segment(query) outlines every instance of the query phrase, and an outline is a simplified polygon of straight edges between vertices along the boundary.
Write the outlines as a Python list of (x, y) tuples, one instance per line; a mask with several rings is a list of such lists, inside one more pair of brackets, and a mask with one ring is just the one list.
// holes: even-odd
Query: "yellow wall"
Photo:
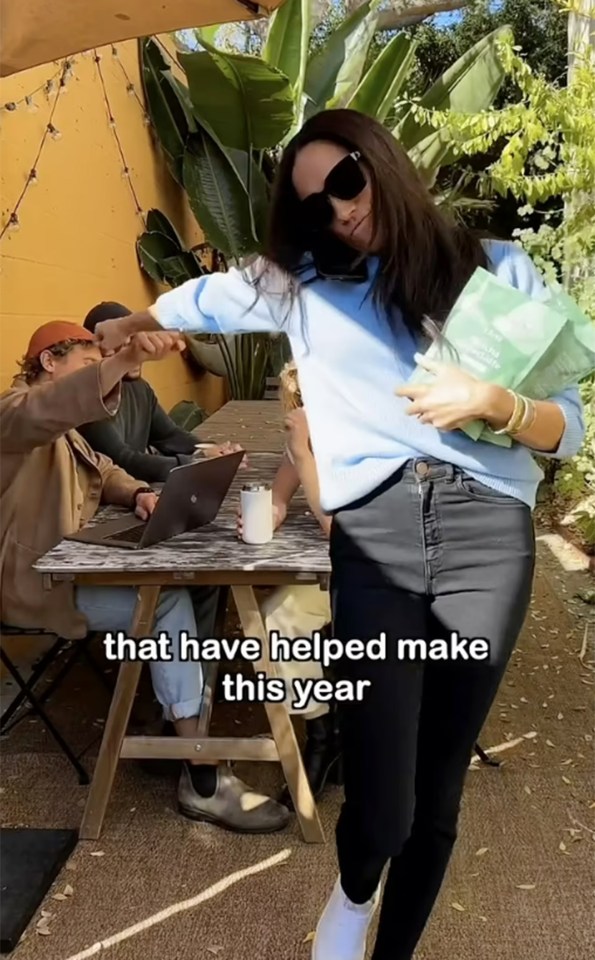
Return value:
[[(1, 189), (1, 226), (5, 225), (27, 183), (30, 170), (35, 166), (38, 182), (28, 187), (18, 209), (19, 230), (8, 230), (0, 240), (0, 390), (9, 386), (32, 331), (41, 323), (57, 317), (81, 322), (89, 308), (101, 300), (117, 300), (136, 310), (150, 304), (160, 290), (139, 270), (134, 242), (144, 227), (131, 192), (131, 184), (143, 211), (155, 206), (165, 212), (188, 242), (197, 243), (202, 239), (183, 197), (173, 183), (152, 141), (150, 128), (145, 124), (136, 42), (118, 43), (116, 59), (110, 47), (99, 49), (100, 63), (95, 62), (93, 52), (73, 58), (72, 76), (60, 92), (45, 93), (41, 87), (52, 77), (57, 89), (60, 63), (49, 64), (0, 81), (0, 104), (19, 101), (34, 91), (35, 113), (22, 101), (14, 111), (0, 111)], [(180, 399), (194, 399), (210, 412), (222, 404), (222, 381), (208, 374), (197, 375), (179, 356), (159, 364), (147, 364), (144, 372), (167, 410)], [(48, 136), (37, 159), (44, 131), (50, 121), (61, 135), (57, 141)], [(129, 182), (122, 174), (125, 164), (130, 170)], [(115, 119), (115, 129), (109, 125), (109, 114)], [(134, 94), (127, 90), (130, 81), (134, 86)], [(122, 146), (123, 161), (116, 137)]]

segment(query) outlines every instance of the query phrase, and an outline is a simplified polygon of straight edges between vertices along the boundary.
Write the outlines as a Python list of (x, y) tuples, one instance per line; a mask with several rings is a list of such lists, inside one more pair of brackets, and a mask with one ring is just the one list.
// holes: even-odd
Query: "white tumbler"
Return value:
[(243, 533), (242, 538), (247, 544), (263, 544), (269, 542), (273, 536), (272, 488), (260, 483), (250, 483), (243, 486), (241, 492), (241, 506)]

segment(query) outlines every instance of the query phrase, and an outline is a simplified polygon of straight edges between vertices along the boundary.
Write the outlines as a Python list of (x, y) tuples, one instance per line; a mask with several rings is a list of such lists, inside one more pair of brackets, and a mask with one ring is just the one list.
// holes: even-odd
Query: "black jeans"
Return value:
[[(345, 800), (337, 826), (337, 849), (343, 890), (352, 901), (362, 903), (371, 898), (390, 859), (373, 960), (410, 960), (437, 897), (455, 841), (461, 796), (472, 750), (497, 691), (524, 620), (531, 594), (536, 549), (530, 507), (485, 486), (451, 465), (433, 460), (413, 460), (371, 495), (334, 514), (331, 535), (333, 634), (340, 639), (371, 639), (385, 630), (389, 655), (384, 661), (343, 659), (337, 672), (344, 679), (372, 681), (361, 702), (340, 705), (345, 773)], [(485, 637), (491, 644), (488, 661), (397, 659), (394, 655), (397, 638), (449, 639), (452, 630), (467, 638)]]

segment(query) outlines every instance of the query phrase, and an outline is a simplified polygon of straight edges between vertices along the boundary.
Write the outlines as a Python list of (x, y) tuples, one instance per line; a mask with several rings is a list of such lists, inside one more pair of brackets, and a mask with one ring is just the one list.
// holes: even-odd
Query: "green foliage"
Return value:
[[(417, 41), (415, 69), (410, 78), (409, 93), (419, 95), (445, 71), (452, 63), (486, 35), (503, 26), (510, 27), (518, 43), (522, 44), (524, 58), (531, 68), (551, 82), (564, 84), (566, 73), (567, 19), (556, 0), (478, 0), (464, 7), (455, 21), (447, 25), (440, 24), (432, 20), (409, 29)], [(503, 86), (494, 105), (500, 107), (519, 98), (513, 81), (508, 81)], [(378, 47), (387, 41), (382, 34), (375, 39)]]
[(551, 209), (544, 213), (540, 226), (517, 231), (519, 238), (552, 279), (555, 275), (572, 281), (573, 293), (581, 306), (595, 318), (595, 278), (592, 266), (595, 253), (595, 132), (595, 60), (587, 56), (577, 65), (572, 84), (561, 89), (534, 73), (510, 42), (502, 40), (499, 53), (507, 75), (516, 82), (521, 97), (517, 103), (471, 115), (442, 111), (429, 111), (415, 103), (413, 110), (419, 123), (428, 123), (438, 130), (446, 130), (455, 143), (453, 149), (461, 155), (484, 154), (498, 145), (498, 157), (480, 176), (480, 187), (484, 196), (513, 196), (521, 205), (520, 216), (534, 215), (540, 203), (553, 202), (562, 216), (554, 219)]
[(555, 478), (555, 490), (558, 496), (571, 507), (571, 523), (590, 553), (595, 553), (595, 377), (591, 376), (580, 388), (585, 409), (586, 423), (586, 437), (581, 451), (578, 456), (564, 463)]

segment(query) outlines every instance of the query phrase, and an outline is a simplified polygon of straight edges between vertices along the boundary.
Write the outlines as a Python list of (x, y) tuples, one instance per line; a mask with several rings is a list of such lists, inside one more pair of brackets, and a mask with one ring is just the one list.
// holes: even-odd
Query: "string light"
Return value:
[(29, 93), (16, 100), (10, 101), (0, 105), (0, 110), (4, 110), (8, 112), (13, 112), (19, 108), (23, 104), (33, 111), (37, 109), (33, 99), (38, 93), (46, 93), (47, 96), (55, 90), (55, 82), (62, 74), (67, 81), (72, 75), (72, 68), (73, 60), (66, 60), (60, 69), (55, 72), (49, 79), (45, 81)]
[[(122, 164), (122, 168), (121, 175), (123, 179), (127, 180), (135, 207), (136, 212), (140, 217), (145, 227), (146, 225), (146, 217), (138, 198), (131, 176), (131, 171), (126, 161), (121, 141), (117, 129), (117, 125), (111, 107), (101, 65), (101, 57), (94, 50), (94, 59), (99, 77), (103, 94), (108, 120), (108, 125), (112, 130)], [(112, 46), (112, 55), (116, 49)]]
[[(63, 86), (59, 85), (50, 110), (50, 115), (32, 165), (26, 178), (24, 186), (8, 218), (0, 230), (0, 240), (8, 232), (13, 232), (21, 228), (18, 212), (29, 188), (38, 183), (38, 171), (39, 161), (48, 137), (56, 140), (60, 138), (61, 134), (54, 124), (53, 120), (59, 99), (64, 90)], [(51, 92), (54, 88), (52, 77), (35, 91), (23, 97), (21, 102), (26, 102), (28, 106), (32, 106), (34, 93), (42, 90)], [(72, 61), (65, 60), (60, 73), (60, 80), (65, 76), (67, 71), (71, 66)]]
[[(14, 232), (20, 229), (20, 221), (18, 211), (29, 187), (37, 185), (39, 181), (37, 170), (41, 154), (48, 137), (55, 141), (61, 139), (62, 134), (52, 121), (59, 97), (67, 92), (67, 83), (73, 76), (74, 58), (63, 60), (60, 70), (35, 89), (18, 100), (10, 101), (0, 105), (0, 111), (15, 112), (23, 103), (29, 112), (34, 113), (38, 111), (39, 107), (34, 98), (39, 93), (43, 93), (48, 100), (55, 93), (48, 122), (42, 137), (33, 165), (28, 173), (24, 187), (12, 211), (0, 231), (0, 239), (8, 232)], [(121, 176), (128, 181), (136, 212), (146, 226), (146, 212), (142, 208), (138, 199), (131, 176), (131, 170), (126, 162), (115, 119), (110, 106), (101, 66), (102, 56), (95, 50), (82, 52), (80, 55), (86, 58), (92, 53), (99, 74), (108, 116), (108, 123), (113, 132), (123, 165)], [(118, 49), (112, 45), (112, 55), (119, 64), (126, 81), (126, 93), (136, 98), (142, 110), (142, 119), (145, 126), (151, 126), (151, 120), (140, 97), (119, 56)]]

